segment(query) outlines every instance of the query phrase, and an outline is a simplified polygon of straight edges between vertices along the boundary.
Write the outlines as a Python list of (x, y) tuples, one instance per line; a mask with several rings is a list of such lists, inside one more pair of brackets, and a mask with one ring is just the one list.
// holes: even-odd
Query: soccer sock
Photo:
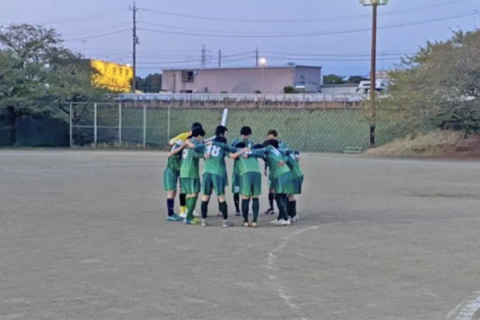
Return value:
[(193, 212), (195, 208), (197, 200), (198, 197), (196, 196), (194, 197), (188, 198), (186, 199), (187, 209), (187, 219), (189, 220), (193, 220), (194, 216), (193, 217)]
[(294, 217), (293, 210), (293, 205), (294, 201), (288, 201), (287, 204), (287, 213), (290, 218), (293, 218)]
[(228, 210), (227, 203), (225, 202), (220, 202), (219, 204), (221, 212), (222, 212), (223, 218), (224, 220), (228, 220)]
[(274, 203), (273, 205), (274, 199), (274, 195), (273, 193), (269, 193), (268, 198), (271, 212), (272, 211), (274, 210)]
[(167, 199), (167, 206), (168, 212), (168, 216), (173, 216), (174, 214), (174, 199)]
[(235, 193), (234, 196), (234, 201), (237, 214), (239, 212), (240, 212), (239, 204), (240, 200), (240, 197), (238, 193)]
[(253, 198), (253, 203), (252, 207), (253, 211), (253, 222), (257, 223), (259, 212), (260, 207), (259, 203), (259, 199), (257, 198)]
[(245, 224), (246, 223), (248, 222), (248, 215), (250, 199), (243, 199), (242, 202), (242, 212)]
[(180, 209), (181, 213), (187, 212), (186, 211), (186, 194), (181, 193), (179, 196), (180, 205)]
[(208, 210), (208, 205), (209, 201), (202, 201), (201, 208), (202, 219), (206, 219), (207, 218)]
[(285, 201), (284, 199), (285, 195), (283, 194), (276, 194), (275, 197), (276, 203), (277, 201), (277, 206), (279, 210), (278, 220), (282, 220), (280, 219), (286, 220), (288, 219), (287, 212), (286, 214)]
[(292, 212), (293, 216), (291, 217), (296, 217), (297, 215), (296, 204), (297, 204), (296, 200), (295, 200), (291, 202), (292, 204)]

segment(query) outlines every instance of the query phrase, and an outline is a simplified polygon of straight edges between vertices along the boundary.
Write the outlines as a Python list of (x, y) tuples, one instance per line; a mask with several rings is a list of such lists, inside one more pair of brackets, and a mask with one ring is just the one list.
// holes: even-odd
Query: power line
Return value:
[[(201, 16), (184, 14), (165, 11), (149, 9), (144, 9), (140, 8), (141, 11), (163, 15), (190, 19), (214, 21), (241, 23), (279, 23), (283, 24), (288, 23), (305, 23), (320, 22), (344, 20), (348, 20), (371, 17), (367, 14), (357, 15), (350, 15), (331, 17), (303, 18), (281, 19), (252, 19), (232, 18), (228, 18), (209, 16)], [(395, 14), (409, 12), (456, 3), (463, 2), (469, 0), (453, 0), (435, 4), (392, 11), (387, 11), (382, 14), (389, 15), (393, 15)]]
[[(148, 32), (168, 34), (184, 35), (189, 36), (212, 37), (239, 38), (281, 38), (304, 37), (326, 36), (331, 35), (349, 34), (356, 33), (371, 31), (371, 28), (353, 30), (337, 31), (328, 32), (312, 33), (281, 34), (246, 34), (242, 35), (230, 34), (221, 34), (193, 33), (169, 31), (157, 30), (153, 29), (137, 28), (140, 30)], [(417, 22), (410, 23), (406, 23), (395, 25), (380, 27), (377, 29), (382, 30), (398, 28), (409, 26), (425, 24), (443, 21), (460, 18), (468, 16), (476, 15), (476, 13), (470, 13), (465, 14), (442, 18), (430, 20), (426, 20)]]
[(120, 30), (113, 32), (101, 34), (91, 36), (79, 37), (81, 38), (67, 39), (63, 40), (63, 42), (70, 42), (84, 40), (90, 39), (103, 37), (107, 36), (121, 33), (126, 32), (131, 30), (129, 29), (122, 29), (124, 30)]

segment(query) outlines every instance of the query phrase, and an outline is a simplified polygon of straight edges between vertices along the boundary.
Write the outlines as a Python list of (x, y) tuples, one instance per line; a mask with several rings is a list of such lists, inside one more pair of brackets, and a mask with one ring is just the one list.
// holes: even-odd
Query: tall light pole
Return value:
[(266, 58), (263, 57), (259, 59), (258, 62), (261, 66), (262, 70), (261, 87), (261, 93), (264, 94), (264, 72), (265, 66), (267, 62)]
[(379, 5), (386, 5), (389, 0), (360, 0), (360, 3), (365, 6), (371, 6), (373, 10), (372, 19), (372, 32), (371, 55), (370, 85), (370, 101), (371, 105), (370, 112), (370, 146), (371, 148), (375, 147), (375, 141), (376, 119), (376, 55), (377, 21), (377, 10)]

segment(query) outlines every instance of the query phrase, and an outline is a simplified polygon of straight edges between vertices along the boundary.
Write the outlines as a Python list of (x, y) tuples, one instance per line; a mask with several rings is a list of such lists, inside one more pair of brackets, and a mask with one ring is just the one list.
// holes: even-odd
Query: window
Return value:
[(182, 71), (182, 82), (185, 83), (190, 83), (194, 82), (194, 71), (191, 71), (186, 70)]

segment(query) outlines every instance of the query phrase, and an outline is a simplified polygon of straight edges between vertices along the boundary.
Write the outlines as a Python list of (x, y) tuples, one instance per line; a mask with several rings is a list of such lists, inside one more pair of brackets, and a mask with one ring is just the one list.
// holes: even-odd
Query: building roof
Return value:
[[(253, 66), (251, 67), (223, 67), (219, 68), (219, 67), (204, 68), (198, 67), (200, 68), (193, 68), (189, 67), (181, 68), (175, 67), (177, 68), (163, 68), (163, 71), (175, 71), (192, 70), (198, 71), (202, 70), (207, 71), (211, 71), (232, 70), (241, 70), (260, 69), (262, 68), (261, 66), (255, 67), (257, 66)], [(323, 67), (319, 66), (295, 65), (285, 65), (283, 66), (265, 66), (264, 68), (267, 69), (281, 69), (302, 68), (313, 68), (320, 69)]]

